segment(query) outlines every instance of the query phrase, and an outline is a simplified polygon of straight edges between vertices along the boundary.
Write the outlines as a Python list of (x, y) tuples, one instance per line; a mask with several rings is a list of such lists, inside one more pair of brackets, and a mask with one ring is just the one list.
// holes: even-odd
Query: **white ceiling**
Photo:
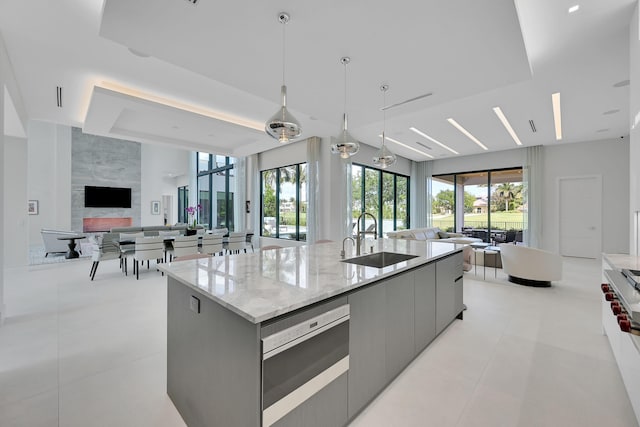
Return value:
[[(326, 137), (338, 134), (343, 107), (344, 68), (338, 61), (343, 55), (352, 57), (348, 70), (348, 113), (351, 133), (363, 143), (379, 147), (383, 123), (381, 83), (390, 84), (385, 103), (390, 105), (430, 92), (434, 95), (387, 111), (386, 135), (440, 159), (454, 154), (408, 130), (412, 125), (465, 156), (484, 151), (446, 121), (453, 117), (492, 151), (510, 149), (516, 146), (492, 110), (500, 106), (525, 146), (612, 139), (628, 134), (628, 86), (612, 86), (629, 78), (629, 21), (636, 0), (448, 0), (398, 0), (391, 2), (356, 0), (328, 0), (317, 2), (247, 0), (230, 2), (199, 0), (195, 6), (186, 0), (56, 0), (33, 0), (29, 2), (1, 2), (0, 25), (29, 118), (83, 127), (84, 132), (238, 156), (269, 150), (279, 145), (262, 132), (263, 124), (278, 108), (282, 69), (282, 26), (276, 18), (279, 11), (288, 11), (292, 20), (286, 27), (286, 79), (289, 108), (302, 124), (304, 135)], [(550, 94), (560, 91), (562, 102), (563, 140), (555, 141)], [(425, 156), (389, 141), (390, 150), (413, 160), (428, 160)], [(63, 86), (63, 108), (56, 107), (56, 86)], [(572, 4), (581, 4), (576, 14), (567, 13)], [(132, 54), (128, 48), (151, 55), (145, 58)], [(528, 120), (533, 120), (538, 132), (532, 133)], [(242, 127), (226, 120), (242, 121)]]

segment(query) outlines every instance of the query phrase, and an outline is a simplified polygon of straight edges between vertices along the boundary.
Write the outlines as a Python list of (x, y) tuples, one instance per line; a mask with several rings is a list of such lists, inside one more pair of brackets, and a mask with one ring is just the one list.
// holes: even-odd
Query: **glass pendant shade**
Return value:
[(348, 125), (346, 109), (347, 90), (346, 89), (347, 84), (346, 67), (350, 61), (350, 57), (342, 57), (339, 62), (345, 66), (344, 91), (344, 110), (342, 127), (342, 131), (337, 137), (335, 143), (331, 145), (331, 150), (332, 154), (339, 154), (342, 159), (347, 159), (359, 151), (359, 142), (353, 138), (348, 131)]
[(385, 141), (386, 115), (386, 111), (384, 108), (386, 104), (386, 92), (388, 89), (388, 85), (383, 85), (379, 88), (384, 92), (383, 113), (383, 122), (382, 143), (381, 147), (377, 155), (373, 157), (373, 164), (382, 168), (385, 169), (395, 163), (397, 159), (395, 154), (390, 151), (386, 146)]
[(286, 104), (287, 88), (285, 84), (285, 25), (289, 22), (290, 18), (289, 14), (281, 11), (278, 15), (278, 21), (283, 25), (282, 42), (283, 46), (282, 67), (283, 74), (282, 77), (281, 96), (282, 102), (280, 109), (265, 123), (265, 132), (270, 136), (282, 143), (288, 143), (301, 136), (302, 132), (301, 126), (297, 119), (288, 111)]
[(274, 114), (267, 122), (265, 125), (265, 129), (266, 133), (281, 143), (287, 143), (300, 136), (302, 132), (300, 124), (294, 116), (290, 113), (286, 107), (286, 87), (284, 84), (281, 88), (282, 100), (282, 105), (279, 111)]
[[(380, 167), (384, 169), (394, 164), (397, 160), (396, 155), (389, 150), (383, 142), (381, 148), (377, 154), (373, 159), (373, 164)], [(384, 139), (384, 133), (382, 137)]]

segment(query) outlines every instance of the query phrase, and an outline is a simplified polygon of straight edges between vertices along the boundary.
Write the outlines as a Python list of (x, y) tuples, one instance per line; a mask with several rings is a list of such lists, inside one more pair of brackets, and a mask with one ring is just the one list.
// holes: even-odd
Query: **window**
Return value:
[(210, 228), (226, 228), (234, 232), (234, 204), (235, 172), (234, 167), (235, 159), (228, 157), (199, 152), (197, 156), (198, 162), (198, 202), (201, 206), (198, 219), (198, 223), (206, 225)]
[(188, 207), (188, 186), (178, 187), (178, 217), (177, 221), (180, 223), (186, 223), (188, 219), (186, 212), (186, 208)]
[(297, 164), (279, 168), (262, 171), (261, 176), (262, 220), (262, 226), (261, 235), (267, 237), (306, 241), (307, 227), (306, 223), (307, 201), (306, 189), (307, 179), (307, 164)]
[(497, 242), (514, 241), (518, 231), (522, 234), (524, 222), (524, 212), (526, 208), (523, 202), (522, 168), (517, 168), (471, 172), (456, 174), (432, 176), (432, 213), (433, 225), (448, 231), (458, 231), (473, 237), (480, 238), (487, 242)]
[[(352, 169), (352, 211), (354, 228), (358, 216), (364, 212), (371, 213), (378, 220), (378, 234), (409, 228), (409, 201), (408, 197), (409, 177), (364, 166), (353, 164)], [(372, 231), (374, 221), (369, 217), (364, 217), (361, 229)]]

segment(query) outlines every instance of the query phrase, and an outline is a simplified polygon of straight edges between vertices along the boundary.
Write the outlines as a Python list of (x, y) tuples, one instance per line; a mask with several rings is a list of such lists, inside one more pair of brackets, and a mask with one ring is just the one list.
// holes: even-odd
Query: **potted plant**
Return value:
[(187, 229), (185, 235), (195, 235), (197, 226), (197, 214), (202, 208), (201, 204), (194, 206), (190, 206), (186, 208), (186, 212), (188, 216)]

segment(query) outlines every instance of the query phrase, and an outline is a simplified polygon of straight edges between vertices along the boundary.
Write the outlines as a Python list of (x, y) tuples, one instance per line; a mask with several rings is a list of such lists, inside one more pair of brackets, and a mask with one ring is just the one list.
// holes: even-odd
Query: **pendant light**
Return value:
[(373, 159), (374, 165), (379, 166), (384, 169), (392, 165), (396, 162), (396, 155), (391, 152), (386, 146), (385, 141), (386, 119), (386, 109), (384, 108), (386, 105), (386, 93), (389, 87), (388, 85), (383, 85), (379, 88), (383, 93), (383, 123), (382, 142), (381, 149)]
[(350, 62), (350, 57), (342, 57), (339, 62), (344, 65), (344, 111), (343, 116), (342, 131), (336, 139), (336, 141), (331, 147), (331, 152), (334, 154), (340, 154), (341, 158), (346, 159), (355, 154), (359, 151), (359, 143), (348, 133), (347, 112), (347, 66)]
[(289, 22), (290, 18), (289, 14), (281, 11), (278, 15), (278, 20), (283, 26), (283, 67), (281, 92), (282, 104), (281, 108), (266, 122), (265, 127), (266, 133), (281, 143), (287, 143), (300, 136), (302, 132), (300, 124), (289, 112), (286, 107), (286, 93), (287, 89), (285, 83), (285, 25)]

